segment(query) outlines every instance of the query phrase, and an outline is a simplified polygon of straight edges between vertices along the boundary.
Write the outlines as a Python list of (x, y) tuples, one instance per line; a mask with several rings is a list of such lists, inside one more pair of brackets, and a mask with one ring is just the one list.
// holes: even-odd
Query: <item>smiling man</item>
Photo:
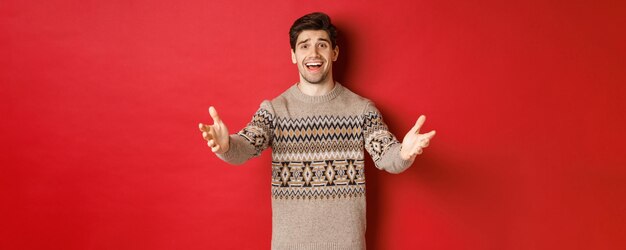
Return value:
[(305, 30), (300, 32), (297, 38), (295, 46), (291, 51), (293, 63), (298, 65), (298, 69), (301, 75), (301, 80), (305, 81), (309, 84), (319, 84), (331, 87), (333, 87), (332, 80), (332, 62), (337, 60), (338, 52), (338, 47), (331, 41), (327, 31), (323, 30)]
[(406, 134), (401, 143), (390, 133), (379, 112), (371, 101), (359, 96), (333, 80), (332, 66), (339, 56), (339, 49), (336, 43), (337, 32), (326, 13), (311, 13), (296, 20), (289, 31), (292, 62), (296, 64), (300, 75), (299, 82), (293, 85), (280, 95), (270, 101), (263, 101), (249, 124), (236, 134), (231, 135), (215, 109), (210, 106), (209, 111), (214, 125), (199, 124), (202, 135), (211, 149), (218, 157), (231, 164), (241, 164), (269, 147), (273, 148), (271, 185), (272, 201), (272, 249), (365, 249), (366, 214), (364, 153), (365, 149), (372, 158), (377, 168), (393, 173), (399, 173), (407, 169), (435, 135), (435, 131), (420, 134), (420, 128), (426, 119), (423, 115), (419, 117), (414, 127)]

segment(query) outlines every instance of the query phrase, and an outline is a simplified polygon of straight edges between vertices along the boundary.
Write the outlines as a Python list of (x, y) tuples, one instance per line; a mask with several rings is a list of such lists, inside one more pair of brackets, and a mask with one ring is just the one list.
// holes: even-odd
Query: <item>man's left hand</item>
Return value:
[(424, 123), (426, 119), (425, 115), (421, 115), (416, 122), (414, 126), (405, 136), (402, 142), (402, 147), (400, 153), (401, 158), (404, 160), (414, 159), (417, 155), (421, 154), (424, 148), (428, 147), (430, 141), (434, 136), (436, 132), (434, 130), (424, 134), (420, 134), (420, 128)]

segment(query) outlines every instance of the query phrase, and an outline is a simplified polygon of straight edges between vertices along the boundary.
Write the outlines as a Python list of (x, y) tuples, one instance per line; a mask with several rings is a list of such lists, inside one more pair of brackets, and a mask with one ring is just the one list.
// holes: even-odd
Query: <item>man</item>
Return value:
[(268, 147), (272, 146), (272, 212), (273, 216), (272, 249), (365, 249), (365, 195), (364, 148), (369, 152), (377, 168), (393, 173), (400, 173), (409, 167), (434, 135), (435, 130), (421, 135), (419, 131), (426, 118), (421, 115), (415, 125), (405, 136), (401, 143), (390, 133), (379, 112), (371, 101), (357, 95), (333, 80), (332, 67), (338, 57), (339, 49), (336, 43), (336, 30), (327, 15), (322, 13), (311, 13), (296, 20), (290, 30), (291, 57), (300, 74), (299, 82), (271, 101), (263, 101), (249, 124), (238, 133), (231, 135), (213, 107), (208, 108), (214, 124), (210, 125), (199, 124), (203, 137), (213, 152), (224, 161), (234, 164), (241, 164), (252, 157), (257, 156)]

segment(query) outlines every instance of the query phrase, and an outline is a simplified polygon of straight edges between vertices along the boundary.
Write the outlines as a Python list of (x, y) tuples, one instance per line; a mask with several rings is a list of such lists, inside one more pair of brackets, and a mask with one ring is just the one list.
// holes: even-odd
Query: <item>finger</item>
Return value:
[(207, 140), (210, 139), (208, 133), (206, 132), (202, 132), (202, 135), (203, 139)]
[(215, 151), (219, 150), (220, 145), (219, 147), (219, 145), (215, 145), (215, 143), (210, 140), (211, 141), (207, 141), (207, 146), (210, 147), (213, 152), (217, 152)]
[(206, 138), (211, 139), (215, 137), (215, 132), (211, 125), (205, 125), (205, 126), (204, 130), (202, 134), (204, 138)]
[(415, 153), (411, 153), (410, 155), (409, 153), (409, 160), (413, 161), (415, 159), (416, 155)]
[(209, 126), (207, 125), (202, 124), (204, 123), (199, 123), (199, 130), (205, 132), (203, 131), (208, 131), (207, 127)]
[(433, 137), (435, 136), (436, 132), (437, 131), (433, 130), (425, 134), (423, 134), (423, 137), (429, 140)]
[(213, 106), (210, 106), (209, 108), (209, 112), (214, 122), (214, 124), (220, 122), (220, 118), (216, 110)]
[(418, 146), (419, 145), (423, 148), (428, 147), (429, 145), (430, 139), (431, 139), (433, 135), (429, 133), (427, 134), (420, 135), (421, 137), (418, 142)]
[(214, 140), (210, 139), (207, 141), (208, 146), (213, 148), (214, 146), (215, 148), (216, 144)]
[(421, 127), (424, 123), (426, 118), (424, 115), (421, 115), (416, 122), (414, 126), (411, 130), (412, 133), (419, 133), (419, 131)]
[(211, 132), (210, 128), (211, 130), (212, 125), (208, 125), (200, 123), (202, 124), (202, 127), (200, 127), (200, 130), (204, 132), (209, 132), (209, 133)]
[(411, 148), (411, 152), (415, 152), (419, 151), (422, 147), (421, 144), (422, 144), (421, 142), (418, 142)]
[(208, 132), (209, 136), (212, 136), (210, 137), (215, 138), (217, 134), (215, 130), (214, 126), (208, 126)]
[(410, 155), (413, 157), (414, 157), (421, 154), (423, 151), (423, 149), (421, 148), (416, 148), (418, 149), (414, 149), (414, 151), (412, 151)]
[(202, 132), (202, 138), (203, 138), (208, 141), (211, 140), (215, 139), (212, 137), (214, 136), (206, 132)]

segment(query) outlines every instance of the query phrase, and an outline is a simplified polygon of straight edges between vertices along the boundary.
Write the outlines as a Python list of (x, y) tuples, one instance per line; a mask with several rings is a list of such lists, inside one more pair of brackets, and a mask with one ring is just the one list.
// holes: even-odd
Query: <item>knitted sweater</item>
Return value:
[(234, 164), (241, 164), (252, 157), (257, 156), (268, 147), (272, 147), (272, 172), (271, 183), (272, 205), (272, 249), (365, 249), (366, 212), (364, 158), (364, 149), (368, 151), (377, 168), (393, 173), (399, 173), (408, 168), (412, 162), (402, 160), (399, 153), (401, 145), (389, 131), (380, 114), (371, 101), (357, 95), (337, 82), (332, 91), (322, 96), (309, 96), (302, 93), (295, 84), (272, 101), (263, 101), (249, 124), (238, 133), (230, 136), (230, 147), (227, 152), (217, 156), (225, 161)]

